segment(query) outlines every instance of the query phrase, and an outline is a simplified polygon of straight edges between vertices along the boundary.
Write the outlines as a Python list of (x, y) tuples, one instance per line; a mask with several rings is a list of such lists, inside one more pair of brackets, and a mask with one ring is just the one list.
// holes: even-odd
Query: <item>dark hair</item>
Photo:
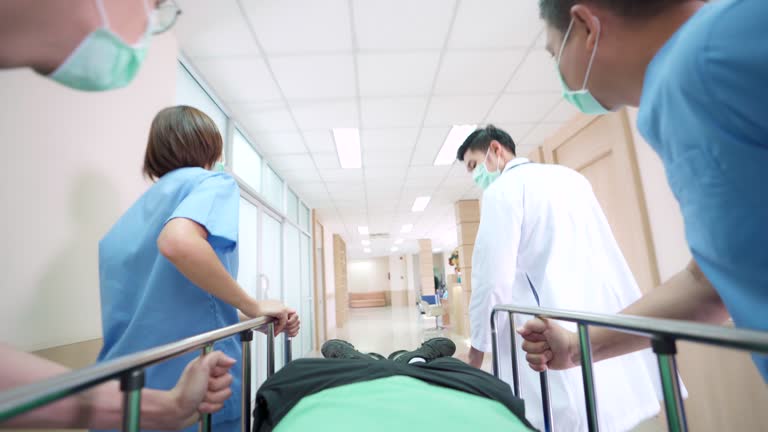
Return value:
[(473, 150), (485, 152), (489, 148), (492, 141), (497, 141), (503, 146), (512, 152), (512, 154), (516, 154), (516, 147), (514, 142), (510, 135), (504, 131), (495, 127), (496, 126), (490, 124), (483, 128), (479, 129), (470, 134), (459, 148), (457, 152), (457, 159), (463, 162), (465, 156), (468, 151)]
[(195, 108), (187, 106), (175, 106), (161, 110), (155, 117), (152, 123), (148, 140), (143, 170), (144, 174), (154, 180), (176, 169), (186, 167), (204, 167), (211, 166), (222, 156), (223, 142), (220, 132), (211, 118), (201, 111)]
[(629, 18), (646, 18), (658, 16), (669, 8), (689, 1), (691, 0), (539, 0), (540, 17), (548, 24), (564, 33), (567, 29), (571, 20), (570, 12), (572, 7), (577, 4), (593, 4), (610, 10), (622, 17)]

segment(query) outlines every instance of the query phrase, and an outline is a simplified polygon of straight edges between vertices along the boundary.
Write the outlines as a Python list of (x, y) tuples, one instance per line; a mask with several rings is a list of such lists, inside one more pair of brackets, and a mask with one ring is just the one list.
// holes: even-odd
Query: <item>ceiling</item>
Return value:
[[(364, 256), (357, 226), (368, 226), (371, 233), (389, 233), (390, 240), (373, 240), (373, 255), (388, 255), (395, 239), (403, 238), (402, 251), (416, 251), (416, 238), (431, 238), (435, 247), (449, 248), (457, 244), (453, 204), (456, 200), (478, 198), (481, 194), (462, 165), (433, 166), (433, 162), (452, 125), (493, 123), (509, 132), (518, 144), (518, 154), (525, 155), (556, 130), (576, 112), (562, 100), (554, 63), (544, 49), (543, 25), (537, 14), (537, 0), (203, 0), (177, 0), (183, 12), (175, 28), (182, 51), (279, 174), (320, 215), (327, 229), (344, 236), (352, 258)], [(349, 170), (341, 169), (330, 129), (342, 127), (360, 128), (363, 168)], [(432, 196), (424, 213), (410, 212), (417, 196)], [(400, 234), (403, 224), (414, 224), (412, 233)]]

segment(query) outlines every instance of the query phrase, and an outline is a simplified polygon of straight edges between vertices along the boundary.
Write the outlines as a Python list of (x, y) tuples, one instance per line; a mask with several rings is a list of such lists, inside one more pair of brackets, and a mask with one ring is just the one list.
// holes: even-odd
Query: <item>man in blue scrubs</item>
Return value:
[[(541, 17), (547, 22), (547, 49), (556, 58), (564, 87), (564, 96), (585, 113), (598, 114), (629, 106), (639, 106), (638, 129), (663, 160), (669, 182), (684, 216), (686, 235), (693, 258), (687, 268), (622, 312), (629, 314), (721, 323), (730, 315), (738, 327), (768, 331), (768, 194), (765, 190), (768, 177), (768, 0), (722, 0), (711, 3), (689, 0), (540, 0)], [(557, 325), (535, 319), (521, 329), (528, 361), (535, 370), (568, 368), (578, 364), (578, 338)], [(595, 358), (600, 360), (648, 346), (648, 339), (595, 329), (591, 334)], [(768, 357), (754, 356), (755, 365), (768, 381)]]

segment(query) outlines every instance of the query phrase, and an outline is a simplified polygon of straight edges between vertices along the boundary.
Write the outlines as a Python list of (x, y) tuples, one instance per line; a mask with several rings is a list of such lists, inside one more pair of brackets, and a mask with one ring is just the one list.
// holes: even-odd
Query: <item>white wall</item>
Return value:
[(101, 334), (97, 247), (99, 239), (148, 186), (140, 174), (150, 124), (156, 112), (174, 103), (177, 48), (174, 36), (170, 33), (153, 39), (148, 57), (137, 78), (128, 88), (109, 92), (88, 93), (71, 90), (26, 70), (0, 71), (0, 99), (3, 103), (0, 118), (0, 137), (5, 153), (0, 166), (4, 178), (0, 185), (0, 195), (4, 204), (0, 226), (2, 290), (0, 340), (22, 349), (33, 350), (98, 338)]
[(389, 257), (378, 257), (369, 259), (349, 261), (347, 266), (348, 276), (348, 287), (350, 293), (357, 293), (389, 291), (390, 288), (387, 276), (389, 271)]
[(663, 165), (658, 156), (650, 146), (642, 137), (636, 127), (637, 110), (631, 108), (628, 112), (633, 133), (639, 169), (647, 206), (650, 225), (661, 281), (665, 281), (685, 267), (691, 258), (685, 237), (683, 219), (677, 202), (668, 184)]

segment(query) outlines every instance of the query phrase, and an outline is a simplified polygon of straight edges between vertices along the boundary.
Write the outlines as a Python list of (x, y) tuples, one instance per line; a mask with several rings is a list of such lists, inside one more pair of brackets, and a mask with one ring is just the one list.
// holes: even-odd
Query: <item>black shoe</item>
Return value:
[(390, 355), (390, 359), (399, 363), (408, 363), (415, 358), (421, 358), (427, 361), (442, 357), (450, 357), (455, 353), (456, 349), (455, 343), (447, 338), (440, 337), (436, 338), (433, 338), (423, 343), (420, 348), (413, 351), (400, 352), (396, 352)]
[(342, 340), (334, 339), (326, 342), (322, 345), (321, 350), (322, 355), (326, 358), (333, 359), (333, 358), (340, 359), (356, 359), (369, 360), (383, 358), (383, 357), (379, 355), (367, 354), (357, 351), (351, 343)]

